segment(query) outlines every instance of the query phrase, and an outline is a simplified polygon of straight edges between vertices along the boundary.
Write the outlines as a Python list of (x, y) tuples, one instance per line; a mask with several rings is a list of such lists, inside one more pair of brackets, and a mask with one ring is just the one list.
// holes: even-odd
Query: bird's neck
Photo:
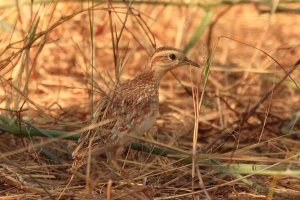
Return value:
[(157, 75), (154, 70), (150, 69), (147, 70), (138, 75), (135, 79), (143, 83), (144, 85), (145, 83), (148, 84), (153, 85), (153, 87), (158, 87), (160, 82), (161, 77), (157, 77)]
[[(164, 75), (170, 70), (172, 69), (170, 67), (168, 70), (167, 67), (161, 67), (163, 66), (158, 65), (154, 65), (150, 63), (149, 70), (147, 71), (151, 71), (151, 72), (153, 75), (159, 86), (159, 84)], [(166, 70), (164, 70), (165, 68), (166, 68)]]

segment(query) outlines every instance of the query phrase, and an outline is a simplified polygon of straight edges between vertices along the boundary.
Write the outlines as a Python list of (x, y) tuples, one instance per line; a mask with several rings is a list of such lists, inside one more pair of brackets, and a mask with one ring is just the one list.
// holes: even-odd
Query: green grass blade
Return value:
[(186, 53), (196, 44), (199, 39), (203, 34), (209, 24), (209, 23), (211, 20), (213, 15), (213, 11), (211, 9), (207, 9), (205, 13), (205, 15), (199, 26), (197, 27), (196, 31), (188, 43), (183, 50), (185, 54)]

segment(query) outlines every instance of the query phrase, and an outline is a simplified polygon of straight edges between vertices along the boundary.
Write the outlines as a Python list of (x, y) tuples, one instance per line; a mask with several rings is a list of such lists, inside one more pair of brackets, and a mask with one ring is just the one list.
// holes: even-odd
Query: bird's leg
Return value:
[(151, 137), (155, 136), (158, 132), (158, 127), (159, 126), (155, 125), (148, 130), (150, 131), (147, 131), (145, 135), (149, 137)]
[(116, 179), (118, 177), (116, 176), (120, 176), (127, 179), (128, 175), (122, 168), (118, 163), (117, 159), (120, 158), (121, 153), (123, 152), (123, 148), (119, 146), (112, 146), (108, 147), (106, 152), (107, 158), (107, 160), (109, 165), (112, 169), (112, 179)]

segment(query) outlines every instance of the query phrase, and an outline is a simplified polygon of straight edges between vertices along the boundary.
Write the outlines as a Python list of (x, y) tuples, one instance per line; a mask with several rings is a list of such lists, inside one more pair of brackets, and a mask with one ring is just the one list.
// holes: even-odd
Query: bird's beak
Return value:
[(185, 64), (187, 65), (191, 65), (195, 67), (200, 68), (200, 65), (197, 63), (193, 61), (188, 59), (187, 57), (185, 60)]

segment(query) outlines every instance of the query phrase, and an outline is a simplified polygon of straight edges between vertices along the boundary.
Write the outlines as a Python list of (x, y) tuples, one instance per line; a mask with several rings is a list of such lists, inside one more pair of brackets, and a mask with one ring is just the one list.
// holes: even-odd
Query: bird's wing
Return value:
[(110, 106), (110, 102), (108, 97), (103, 97), (97, 104), (95, 113), (94, 113), (92, 122), (87, 128), (88, 130), (81, 133), (76, 149), (73, 151), (72, 156), (75, 161), (76, 165), (75, 167), (77, 168), (84, 164), (86, 159), (85, 159), (89, 151), (90, 148), (92, 152), (94, 149), (95, 151), (96, 149), (98, 153), (103, 153), (104, 149), (102, 148), (104, 143), (106, 139), (109, 135), (111, 130), (116, 122), (116, 118), (113, 116), (110, 118), (105, 117), (112, 112), (108, 109)]
[[(82, 133), (77, 147), (73, 153), (73, 158), (79, 162), (84, 164), (88, 153), (91, 149), (92, 152), (103, 153), (103, 146), (110, 146), (119, 145), (120, 142), (124, 143), (125, 138), (119, 136), (132, 133), (136, 129), (135, 125), (141, 124), (146, 116), (148, 116), (157, 111), (151, 107), (153, 104), (153, 100), (158, 102), (157, 96), (152, 97), (147, 89), (141, 89), (141, 87), (135, 87), (138, 85), (128, 82), (125, 84), (119, 85), (110, 95), (102, 98), (98, 103), (93, 118), (90, 129)], [(138, 128), (140, 133), (145, 130), (141, 128)]]

